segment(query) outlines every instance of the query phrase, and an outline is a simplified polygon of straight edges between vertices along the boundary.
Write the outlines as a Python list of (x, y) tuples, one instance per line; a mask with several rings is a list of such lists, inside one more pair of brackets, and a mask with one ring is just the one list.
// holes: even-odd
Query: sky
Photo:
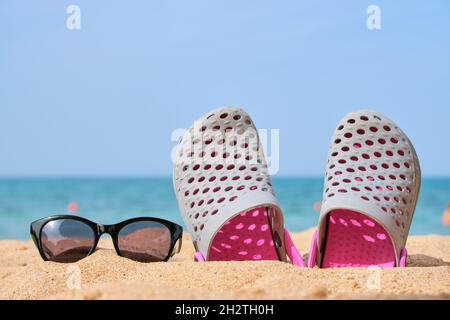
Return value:
[[(207, 110), (229, 105), (242, 107), (251, 115), (258, 128), (280, 130), (280, 175), (313, 176), (323, 175), (329, 142), (337, 122), (351, 110), (366, 108), (380, 111), (395, 121), (407, 133), (417, 149), (424, 176), (450, 176), (450, 2), (446, 0), (422, 1), (331, 1), (201, 0), (101, 1), (1, 0), (0, 5), (0, 176), (128, 176), (171, 175), (170, 153), (175, 144), (171, 139), (172, 130), (188, 127)], [(68, 30), (66, 7), (75, 3), (81, 10), (81, 30)], [(381, 9), (381, 30), (368, 30), (366, 8), (373, 3)]]

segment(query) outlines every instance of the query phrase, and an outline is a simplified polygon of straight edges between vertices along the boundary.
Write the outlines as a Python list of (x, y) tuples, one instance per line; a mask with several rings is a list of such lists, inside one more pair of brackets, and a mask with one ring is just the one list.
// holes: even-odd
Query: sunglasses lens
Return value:
[(91, 227), (84, 223), (76, 220), (66, 219), (61, 219), (48, 222), (42, 229), (41, 238), (41, 242), (44, 253), (50, 261), (66, 263), (75, 262), (86, 257), (94, 246), (95, 240), (95, 234)]
[(143, 262), (155, 262), (164, 260), (169, 254), (171, 243), (171, 232), (166, 226), (158, 222), (150, 221), (139, 221), (128, 224), (121, 229), (118, 235), (118, 244), (121, 255), (132, 260)]

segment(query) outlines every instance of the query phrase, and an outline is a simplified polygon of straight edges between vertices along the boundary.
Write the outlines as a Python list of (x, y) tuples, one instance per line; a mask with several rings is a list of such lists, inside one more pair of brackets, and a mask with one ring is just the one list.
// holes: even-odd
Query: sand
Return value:
[[(409, 238), (407, 246), (409, 252), (408, 269), (339, 269), (329, 270), (296, 268), (289, 264), (275, 261), (241, 262), (220, 262), (194, 263), (192, 257), (194, 250), (188, 236), (184, 235), (182, 252), (166, 263), (139, 263), (117, 256), (109, 239), (102, 241), (99, 249), (92, 255), (74, 264), (62, 264), (42, 261), (32, 242), (10, 241), (0, 241), (0, 299), (7, 299), (429, 299), (450, 299), (450, 236), (413, 236)], [(309, 230), (293, 235), (294, 241), (306, 258), (313, 230)]]

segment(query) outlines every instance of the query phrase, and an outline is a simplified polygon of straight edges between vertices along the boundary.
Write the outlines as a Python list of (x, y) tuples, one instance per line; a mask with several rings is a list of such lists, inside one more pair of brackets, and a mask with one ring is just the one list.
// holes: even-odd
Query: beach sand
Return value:
[[(429, 298), (450, 299), (450, 236), (429, 236), (410, 236), (407, 246), (409, 252), (408, 269), (339, 269), (329, 270), (296, 268), (287, 263), (267, 261), (251, 262), (220, 262), (194, 263), (192, 257), (194, 250), (188, 236), (184, 236), (182, 251), (166, 263), (139, 263), (117, 256), (109, 239), (105, 238), (100, 247), (94, 254), (74, 264), (62, 264), (42, 261), (33, 243), (16, 241), (0, 241), (0, 299), (7, 299), (368, 299), (425, 299)], [(308, 251), (313, 229), (293, 235), (294, 241), (305, 257)]]

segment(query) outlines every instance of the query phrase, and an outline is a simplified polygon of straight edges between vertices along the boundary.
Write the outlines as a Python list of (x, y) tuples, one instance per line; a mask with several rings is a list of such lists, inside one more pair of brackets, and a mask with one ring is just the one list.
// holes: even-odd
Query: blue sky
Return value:
[[(163, 175), (171, 174), (170, 152), (174, 144), (170, 139), (171, 130), (188, 126), (199, 116), (210, 109), (226, 105), (240, 106), (246, 109), (260, 128), (279, 128), (281, 142), (280, 175), (322, 175), (329, 141), (338, 120), (352, 109), (369, 108), (383, 112), (398, 123), (408, 134), (417, 148), (425, 176), (450, 175), (450, 1), (421, 1), (297, 1), (182, 0), (134, 1), (45, 1), (1, 0), (0, 5), (0, 176)], [(376, 3), (381, 9), (382, 30), (372, 32), (366, 28), (366, 7)], [(78, 4), (81, 9), (81, 30), (66, 29), (66, 9), (69, 4)]]

